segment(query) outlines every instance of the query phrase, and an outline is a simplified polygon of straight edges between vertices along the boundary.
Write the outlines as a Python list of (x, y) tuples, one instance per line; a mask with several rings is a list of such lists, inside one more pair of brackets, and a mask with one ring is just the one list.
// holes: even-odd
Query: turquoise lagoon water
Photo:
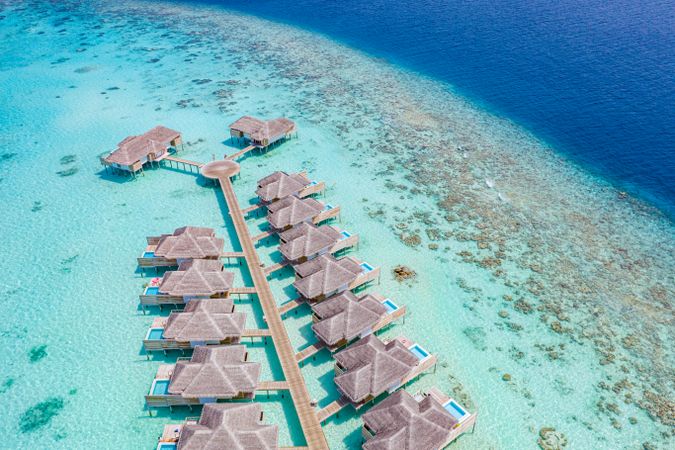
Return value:
[[(382, 334), (388, 338), (403, 334), (440, 358), (439, 370), (408, 386), (413, 392), (437, 385), (479, 416), (476, 432), (460, 439), (453, 448), (536, 448), (539, 428), (554, 427), (567, 438), (569, 448), (613, 449), (672, 446), (673, 404), (673, 223), (639, 200), (621, 197), (610, 185), (583, 172), (553, 152), (548, 145), (504, 118), (492, 116), (457, 95), (452, 87), (397, 68), (306, 31), (223, 10), (142, 3), (0, 2), (0, 116), (0, 200), (3, 205), (3, 277), (0, 288), (4, 309), (0, 421), (3, 448), (153, 448), (164, 424), (196, 414), (187, 410), (149, 416), (143, 402), (160, 362), (173, 363), (177, 355), (145, 357), (140, 344), (158, 311), (143, 316), (137, 299), (148, 279), (136, 270), (136, 258), (145, 246), (145, 237), (187, 224), (216, 227), (231, 249), (238, 249), (219, 191), (189, 173), (155, 168), (136, 180), (106, 176), (97, 159), (124, 137), (161, 123), (184, 132), (184, 158), (206, 161), (235, 151), (226, 139), (226, 125), (242, 114), (291, 117), (299, 123), (299, 137), (265, 155), (245, 158), (235, 187), (244, 205), (252, 196), (256, 180), (274, 170), (307, 170), (313, 179), (327, 181), (326, 201), (342, 207), (341, 227), (361, 235), (357, 258), (384, 269), (380, 284), (370, 288), (409, 308), (409, 317)], [(280, 424), (280, 445), (302, 445), (304, 441), (288, 398), (260, 396), (268, 422)], [(323, 406), (335, 398), (331, 359), (323, 352), (302, 367), (311, 395)], [(347, 410), (324, 426), (331, 448), (355, 448), (360, 444), (359, 415)], [(304, 307), (284, 321), (298, 350), (312, 340), (310, 311)], [(251, 360), (262, 361), (262, 379), (280, 379), (279, 365), (270, 346), (248, 343)], [(279, 304), (293, 297), (291, 273), (285, 269), (271, 279)], [(264, 327), (258, 304), (244, 300), (236, 308), (249, 313), (247, 327)], [(402, 263), (417, 271), (416, 279), (397, 283), (390, 269)], [(260, 246), (264, 263), (279, 260), (274, 240)], [(249, 275), (234, 264), (235, 285), (251, 284)], [(251, 218), (252, 233), (266, 226), (263, 218)]]

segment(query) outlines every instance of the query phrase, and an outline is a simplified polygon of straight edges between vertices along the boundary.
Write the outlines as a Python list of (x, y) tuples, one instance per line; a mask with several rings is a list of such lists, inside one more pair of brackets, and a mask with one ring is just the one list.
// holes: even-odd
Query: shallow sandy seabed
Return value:
[[(128, 313), (143, 280), (129, 268), (144, 236), (200, 217), (202, 225), (224, 227), (216, 193), (179, 173), (157, 169), (138, 181), (117, 183), (106, 176), (90, 177), (99, 170), (95, 156), (125, 136), (159, 122), (182, 130), (188, 143), (184, 157), (205, 161), (234, 150), (224, 142), (227, 121), (245, 113), (268, 117), (285, 114), (299, 123), (300, 137), (265, 155), (245, 158), (237, 187), (242, 199), (250, 198), (256, 179), (275, 169), (304, 170), (330, 184), (329, 201), (343, 206), (343, 226), (362, 234), (360, 256), (384, 266), (386, 274), (399, 262), (413, 267), (419, 277), (402, 285), (387, 274), (377, 289), (408, 305), (412, 313), (405, 324), (388, 329), (387, 336), (405, 333), (442, 357), (439, 371), (410, 386), (411, 392), (436, 384), (481, 414), (475, 434), (461, 438), (456, 448), (535, 448), (541, 427), (552, 426), (567, 436), (569, 448), (664, 448), (671, 446), (675, 419), (673, 369), (674, 228), (659, 212), (579, 170), (526, 131), (467, 102), (450, 87), (402, 70), (304, 31), (225, 11), (129, 2), (86, 5), (0, 2), (3, 60), (0, 76), (10, 95), (0, 105), (9, 125), (0, 136), (1, 197), (11, 205), (2, 223), (14, 239), (10, 253), (21, 254), (30, 238), (21, 223), (46, 209), (54, 228), (88, 228), (88, 211), (54, 211), (54, 204), (87, 189), (113, 207), (95, 211), (102, 223), (96, 235), (129, 240), (113, 254), (123, 265), (102, 262), (78, 271), (97, 252), (74, 237), (53, 276), (74, 286), (85, 286), (92, 276), (114, 289), (127, 312), (108, 333), (109, 340), (124, 339), (135, 352), (149, 320)], [(103, 372), (101, 380), (71, 378), (77, 388), (31, 395), (30, 384), (44, 381), (32, 367), (51, 364), (68, 374), (79, 357), (50, 355), (64, 341), (55, 322), (51, 333), (41, 334), (26, 317), (46, 319), (58, 304), (36, 313), (19, 301), (29, 295), (55, 296), (52, 288), (32, 284), (18, 258), (2, 292), (14, 314), (2, 325), (2, 338), (15, 352), (7, 358), (10, 369), (0, 392), (12, 406), (0, 421), (11, 445), (36, 445), (51, 437), (56, 445), (73, 448), (92, 444), (88, 432), (100, 443), (115, 439), (115, 429), (129, 429), (117, 444), (124, 448), (151, 447), (164, 422), (180, 416), (148, 418), (140, 402), (156, 365), (119, 347), (111, 350), (117, 372)], [(345, 412), (325, 427), (332, 448), (358, 445), (359, 416)], [(328, 357), (303, 367), (312, 394), (325, 403), (334, 393)], [(302, 444), (287, 401), (269, 405), (268, 420), (289, 421), (281, 430), (282, 445)], [(96, 400), (96, 388), (117, 385), (123, 372), (130, 382), (120, 393), (134, 400), (110, 411)], [(288, 331), (299, 348), (307, 342), (309, 317), (306, 312), (287, 321)], [(31, 428), (20, 416), (36, 403), (51, 420)], [(289, 277), (273, 281), (280, 302), (289, 295)], [(168, 206), (142, 204), (150, 192), (166, 194)], [(47, 255), (66, 251), (46, 246), (31, 263), (43, 264)], [(108, 415), (101, 428), (81, 417)], [(95, 371), (102, 361), (88, 358), (81, 366)], [(97, 316), (108, 313), (105, 308), (89, 305), (86, 310)], [(24, 80), (40, 80), (47, 69), (52, 76), (37, 87)], [(40, 195), (40, 181), (52, 187), (51, 196)], [(67, 342), (76, 342), (85, 336), (73, 329)], [(271, 244), (262, 250), (268, 260), (276, 257)], [(41, 107), (29, 124), (27, 109)], [(275, 361), (263, 371), (273, 377)], [(30, 169), (39, 180), (22, 178)], [(127, 323), (136, 333), (120, 333)], [(124, 364), (137, 364), (132, 375)], [(98, 270), (116, 275), (94, 276)]]

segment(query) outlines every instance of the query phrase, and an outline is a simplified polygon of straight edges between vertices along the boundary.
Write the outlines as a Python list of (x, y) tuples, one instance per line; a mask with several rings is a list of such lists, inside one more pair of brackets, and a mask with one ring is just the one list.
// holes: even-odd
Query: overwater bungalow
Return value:
[(279, 234), (280, 242), (279, 249), (285, 261), (292, 264), (299, 264), (325, 254), (334, 254), (358, 244), (359, 236), (346, 231), (342, 231), (333, 226), (327, 225), (317, 226), (313, 224), (303, 222)]
[[(224, 244), (224, 239), (216, 237), (212, 229), (205, 228), (187, 229), (178, 234), (162, 235), (156, 240), (156, 244), (148, 244), (142, 255), (138, 259), (138, 263), (141, 268), (152, 267), (177, 267), (182, 262), (193, 259), (208, 259), (219, 260), (223, 254)], [(148, 242), (155, 241), (155, 237), (149, 237)]]
[(179, 236), (183, 234), (189, 234), (193, 236), (208, 236), (215, 237), (215, 229), (207, 227), (188, 226), (184, 226), (175, 229), (173, 233), (167, 234), (163, 234), (159, 236), (150, 236), (146, 237), (147, 243), (149, 245), (157, 245), (161, 239), (170, 236)]
[(276, 450), (278, 446), (278, 426), (263, 424), (264, 415), (260, 403), (234, 403), (208, 404), (203, 407), (200, 418), (187, 418), (183, 424), (175, 425), (166, 425), (156, 450), (210, 450), (230, 448), (237, 449)]
[(231, 137), (247, 143), (258, 148), (264, 149), (275, 143), (290, 139), (297, 130), (294, 122), (286, 118), (279, 118), (268, 120), (263, 120), (249, 116), (243, 116), (229, 126)]
[(338, 391), (348, 399), (350, 403), (357, 408), (385, 393), (393, 392), (434, 365), (437, 358), (418, 345), (401, 336), (387, 342), (383, 342), (376, 336), (371, 334), (334, 355), (336, 361), (335, 368), (335, 381)]
[(277, 232), (286, 230), (295, 225), (305, 222), (313, 222), (315, 218), (325, 210), (326, 206), (320, 202), (312, 198), (299, 199), (297, 196), (290, 196), (277, 201), (267, 206), (267, 219), (272, 230)]
[(243, 345), (228, 345), (224, 346), (199, 346), (195, 348), (192, 357), (188, 360), (180, 358), (175, 365), (161, 365), (151, 386), (150, 392), (145, 396), (147, 407), (168, 407), (180, 405), (198, 405), (217, 402), (221, 400), (253, 398), (259, 383), (260, 369), (260, 364), (255, 362), (249, 362), (247, 348)]
[(320, 301), (346, 290), (352, 290), (378, 278), (380, 273), (380, 268), (372, 266), (365, 262), (361, 262), (351, 257), (345, 257), (337, 259), (329, 255), (322, 255), (306, 262), (292, 266), (297, 274), (293, 285), (300, 295), (305, 299), (313, 301)]
[(227, 298), (232, 288), (234, 273), (223, 270), (223, 262), (219, 259), (194, 259), (181, 262), (177, 271), (168, 271), (161, 277), (153, 278), (140, 296), (140, 302), (142, 307), (154, 305), (178, 305), (185, 304), (195, 299), (218, 298)]
[(312, 305), (313, 320), (312, 329), (319, 340), (333, 352), (347, 345), (357, 339), (367, 336), (384, 328), (398, 318), (403, 317), (406, 311), (406, 307), (397, 305), (390, 299), (378, 294), (363, 294), (358, 297), (350, 291), (345, 291), (337, 295), (333, 296), (322, 302)]
[(428, 393), (412, 395), (403, 390), (399, 390), (365, 413), (362, 417), (364, 423), (362, 433), (364, 439), (363, 450), (385, 450), (389, 449), (406, 450), (439, 450), (444, 448), (464, 433), (475, 426), (476, 414), (468, 413), (459, 403), (436, 388), (432, 388)]
[(281, 199), (292, 195), (301, 198), (301, 193), (310, 185), (314, 186), (319, 183), (311, 181), (304, 173), (295, 173), (289, 174), (282, 171), (277, 171), (259, 180), (257, 186), (256, 194), (262, 204), (268, 204)]
[(187, 350), (204, 345), (218, 345), (238, 343), (244, 330), (246, 319), (246, 313), (236, 312), (233, 301), (229, 299), (196, 299), (189, 302), (183, 311), (174, 311), (168, 317), (160, 317), (156, 318), (147, 333), (143, 344), (145, 351)]
[(116, 149), (106, 156), (101, 158), (101, 162), (106, 169), (109, 167), (115, 170), (133, 174), (143, 170), (144, 164), (149, 163), (158, 162), (169, 155), (169, 149), (174, 148), (182, 144), (181, 133), (160, 125), (155, 127), (142, 135), (130, 136), (121, 141)]

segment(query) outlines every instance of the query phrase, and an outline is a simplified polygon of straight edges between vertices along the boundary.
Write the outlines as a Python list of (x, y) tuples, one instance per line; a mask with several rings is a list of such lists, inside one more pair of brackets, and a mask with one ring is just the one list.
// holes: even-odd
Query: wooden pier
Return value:
[(183, 170), (199, 174), (199, 169), (205, 164), (173, 156), (167, 156), (162, 160), (168, 162), (169, 166), (173, 168), (175, 163), (175, 168), (181, 168), (179, 165), (182, 165)]
[(350, 403), (344, 397), (340, 397), (322, 409), (317, 412), (317, 419), (322, 423), (329, 418), (337, 413), (342, 409)]
[(263, 310), (280, 363), (309, 449), (329, 449), (319, 421), (311, 403), (311, 399), (299, 367), (295, 358), (295, 352), (281, 318), (273, 295), (261, 262), (257, 253), (231, 182), (230, 175), (224, 171), (218, 178), (223, 194), (249, 269), (261, 306)]
[(285, 267), (290, 263), (286, 261), (282, 261), (282, 262), (271, 265), (264, 268), (265, 274), (269, 276), (271, 274)]
[(257, 147), (253, 145), (249, 145), (243, 149), (233, 154), (226, 157), (227, 160), (230, 160), (235, 161), (242, 156), (251, 151), (259, 147)]
[(299, 363), (314, 355), (327, 346), (322, 342), (317, 342), (310, 345), (304, 349), (299, 352), (295, 355), (296, 359)]

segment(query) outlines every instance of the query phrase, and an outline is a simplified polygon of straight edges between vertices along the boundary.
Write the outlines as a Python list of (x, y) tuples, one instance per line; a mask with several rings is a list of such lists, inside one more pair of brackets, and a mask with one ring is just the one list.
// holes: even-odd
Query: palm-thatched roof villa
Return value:
[[(235, 449), (278, 450), (278, 425), (267, 425), (263, 423), (263, 412), (260, 403), (223, 403), (205, 405), (198, 421), (188, 418), (183, 425), (166, 425), (158, 446), (158, 450), (202, 450)], [(175, 447), (170, 446), (160, 447), (164, 443), (175, 443)]]
[(160, 278), (153, 279), (140, 296), (141, 306), (170, 304), (175, 305), (183, 304), (195, 299), (216, 298), (227, 298), (232, 287), (235, 274), (223, 270), (223, 262), (219, 259), (191, 259), (180, 263), (177, 271), (168, 271)]
[(143, 169), (143, 165), (150, 162), (160, 161), (170, 154), (168, 150), (182, 144), (181, 133), (160, 125), (153, 128), (144, 134), (135, 136), (129, 136), (120, 142), (115, 150), (108, 155), (101, 158), (101, 162), (106, 168), (110, 167), (116, 170), (134, 174)]
[(268, 204), (281, 199), (292, 195), (300, 197), (300, 193), (308, 186), (312, 183), (304, 173), (295, 173), (289, 174), (282, 171), (277, 171), (259, 180), (257, 186), (256, 193), (262, 204)]
[(277, 118), (269, 120), (264, 120), (249, 116), (243, 116), (229, 126), (231, 137), (248, 142), (252, 145), (259, 148), (265, 148), (273, 144), (290, 138), (297, 130), (295, 123), (291, 120), (286, 118)]
[(364, 423), (362, 433), (364, 440), (363, 449), (368, 450), (436, 450), (444, 448), (475, 425), (476, 414), (470, 414), (458, 403), (437, 389), (433, 388), (426, 394), (418, 394), (414, 396), (403, 390), (396, 392), (365, 413), (362, 417)]
[(137, 258), (140, 267), (171, 267), (178, 266), (181, 262), (191, 259), (220, 259), (224, 248), (224, 239), (215, 236), (215, 232), (212, 228), (196, 227), (183, 227), (176, 230), (173, 234), (147, 238), (148, 244), (141, 257)]
[(384, 343), (376, 336), (371, 334), (334, 355), (336, 361), (335, 368), (335, 381), (338, 391), (354, 406), (358, 408), (383, 394), (393, 392), (435, 364), (437, 358), (402, 336)]
[(312, 305), (313, 319), (312, 329), (319, 340), (332, 351), (336, 350), (347, 345), (358, 338), (362, 338), (383, 328), (405, 314), (405, 306), (400, 307), (391, 300), (380, 295), (367, 293), (357, 296), (350, 291), (345, 291), (322, 302)]
[(325, 208), (324, 204), (312, 198), (299, 199), (297, 196), (290, 196), (272, 203), (267, 206), (268, 213), (267, 218), (272, 230), (277, 232), (286, 230), (303, 222), (312, 222)]
[(317, 226), (310, 223), (303, 222), (279, 234), (280, 242), (279, 249), (285, 261), (295, 264), (301, 263), (327, 253), (334, 254), (342, 250), (355, 246), (358, 242), (358, 235), (353, 235), (346, 231), (341, 231), (335, 227), (328, 225)]
[(146, 397), (146, 404), (150, 407), (166, 407), (180, 405), (194, 405), (212, 403), (221, 400), (232, 399), (253, 398), (259, 382), (260, 370), (260, 364), (255, 362), (249, 362), (247, 348), (243, 345), (226, 345), (224, 346), (197, 346), (194, 350), (192, 357), (189, 361), (179, 359), (175, 365), (162, 365), (157, 372), (149, 393)]
[(155, 319), (144, 340), (144, 350), (149, 351), (162, 351), (178, 349), (191, 349), (200, 345), (217, 345), (238, 343), (244, 330), (246, 319), (246, 313), (236, 312), (233, 301), (229, 299), (198, 299), (189, 301), (183, 311), (172, 311), (168, 318), (160, 317)]
[(320, 301), (338, 293), (356, 288), (379, 277), (380, 267), (374, 268), (370, 264), (359, 261), (351, 257), (345, 257), (337, 259), (330, 255), (322, 255), (306, 262), (293, 266), (297, 276), (293, 285), (300, 295), (305, 299), (313, 301)]

